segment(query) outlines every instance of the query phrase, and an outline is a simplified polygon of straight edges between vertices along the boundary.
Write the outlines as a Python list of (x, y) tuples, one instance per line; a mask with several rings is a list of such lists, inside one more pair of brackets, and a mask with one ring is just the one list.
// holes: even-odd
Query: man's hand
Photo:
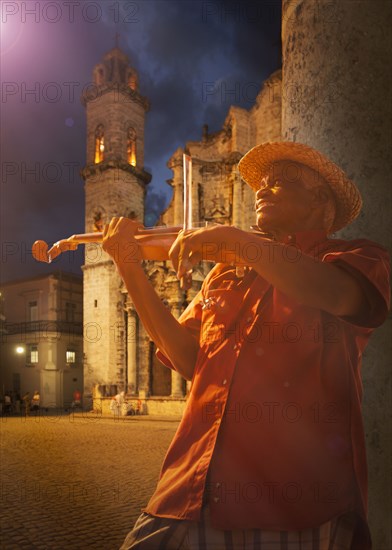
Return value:
[(104, 228), (102, 246), (103, 250), (109, 254), (118, 266), (125, 265), (130, 266), (135, 265), (139, 265), (141, 260), (141, 255), (139, 246), (134, 236), (142, 226), (140, 222), (126, 218), (122, 217), (112, 219), (109, 224), (106, 224)]
[(242, 245), (246, 233), (236, 227), (223, 225), (216, 225), (195, 230), (181, 231), (172, 246), (169, 252), (169, 256), (172, 262), (178, 278), (186, 277), (195, 265), (202, 260), (211, 261), (216, 263), (239, 264), (243, 263), (242, 250)]

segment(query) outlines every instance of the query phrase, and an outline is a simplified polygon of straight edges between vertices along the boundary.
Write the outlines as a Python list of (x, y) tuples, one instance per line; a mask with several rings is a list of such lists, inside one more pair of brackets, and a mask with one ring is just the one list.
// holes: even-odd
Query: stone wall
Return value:
[(109, 381), (116, 384), (122, 380), (122, 369), (124, 365), (125, 343), (124, 333), (125, 329), (123, 306), (120, 292), (121, 280), (114, 265), (111, 261), (84, 267), (84, 285), (85, 289), (84, 296), (84, 342), (85, 364), (85, 383), (86, 393), (90, 393), (93, 383), (105, 384)]
[(251, 122), (250, 126), (251, 146), (259, 144), (265, 141), (279, 141), (281, 137), (282, 96), (282, 71), (278, 70), (271, 75), (264, 83), (262, 88), (256, 99), (255, 106), (251, 109), (250, 116)]
[[(141, 407), (142, 415), (157, 416), (166, 416), (181, 417), (185, 409), (186, 403), (186, 398), (178, 399), (167, 397), (149, 397), (151, 398), (141, 399)], [(110, 409), (111, 397), (97, 397), (99, 396), (93, 398), (93, 410), (100, 416), (115, 416), (115, 413)], [(132, 405), (135, 410), (138, 402), (130, 396), (126, 398), (127, 403)], [(126, 415), (126, 405), (122, 410), (120, 416)]]
[[(391, 127), (392, 113), (390, 53), (391, 49), (392, 3), (388, 0), (339, 1), (315, 2), (311, 0), (285, 1), (283, 5), (282, 36), (283, 40), (283, 95), (282, 132), (285, 139), (307, 143), (323, 152), (344, 169), (360, 188), (364, 201), (364, 207), (357, 221), (336, 236), (345, 238), (369, 238), (390, 248), (391, 222)], [(391, 511), (391, 439), (390, 435), (391, 417), (391, 351), (390, 344), (391, 318), (374, 334), (363, 358), (362, 372), (364, 388), (363, 412), (365, 423), (369, 469), (369, 519), (375, 549), (390, 549), (392, 545), (390, 526)]]

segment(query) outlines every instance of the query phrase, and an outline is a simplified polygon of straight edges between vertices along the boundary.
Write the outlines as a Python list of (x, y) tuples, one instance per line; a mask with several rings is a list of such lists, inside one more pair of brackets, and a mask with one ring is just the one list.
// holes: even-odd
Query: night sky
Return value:
[(210, 133), (220, 129), (231, 104), (248, 108), (252, 106), (264, 80), (280, 66), (280, 30), (281, 0), (248, 2), (178, 1), (173, 0), (105, 1), (30, 1), (24, 2), (1, 2), (1, 169), (1, 238), (2, 248), (1, 281), (28, 277), (58, 269), (80, 273), (83, 247), (76, 253), (67, 253), (49, 266), (36, 262), (31, 256), (31, 244), (39, 238), (50, 243), (84, 231), (84, 191), (79, 172), (85, 163), (86, 119), (80, 96), (92, 80), (92, 69), (115, 44), (115, 35), (119, 32), (119, 47), (129, 56), (131, 65), (139, 72), (140, 92), (150, 100), (151, 108), (146, 117), (145, 150), (145, 167), (152, 175), (147, 198), (145, 225), (152, 225), (171, 200), (171, 188), (165, 183), (173, 174), (165, 165), (175, 150), (189, 140), (201, 140), (203, 124), (208, 124)]

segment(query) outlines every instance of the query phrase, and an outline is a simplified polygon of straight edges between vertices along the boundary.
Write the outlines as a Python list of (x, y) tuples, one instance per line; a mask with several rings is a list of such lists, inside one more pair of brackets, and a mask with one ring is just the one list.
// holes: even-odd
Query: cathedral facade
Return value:
[[(155, 346), (144, 329), (112, 261), (98, 244), (90, 244), (85, 248), (84, 281), (84, 389), (86, 400), (93, 399), (95, 409), (106, 410), (111, 395), (124, 390), (128, 397), (142, 399), (145, 412), (169, 414), (182, 412), (189, 384), (177, 373), (162, 365), (156, 358)], [(93, 71), (95, 93), (83, 98), (87, 116), (87, 163), (82, 173), (85, 184), (85, 232), (99, 231), (114, 217), (122, 216), (143, 220), (146, 188), (152, 177), (144, 169), (144, 123), (150, 102), (140, 94), (137, 72), (130, 66), (127, 56), (117, 47), (107, 53)], [(281, 135), (281, 72), (277, 71), (265, 81), (253, 107), (249, 111), (231, 105), (221, 131), (209, 134), (207, 125), (203, 127), (201, 140), (188, 142), (174, 153), (167, 163), (174, 175), (168, 182), (173, 188), (172, 201), (158, 223), (170, 226), (180, 226), (183, 222), (183, 154), (185, 150), (192, 156), (192, 201), (194, 222), (227, 223), (247, 230), (255, 222), (254, 193), (240, 178), (237, 169), (238, 160), (253, 146), (264, 141), (279, 140)], [(147, 261), (144, 266), (151, 283), (173, 315), (177, 318), (200, 289), (203, 280), (211, 266), (203, 263), (194, 271), (192, 287), (185, 292), (181, 289), (170, 262)]]

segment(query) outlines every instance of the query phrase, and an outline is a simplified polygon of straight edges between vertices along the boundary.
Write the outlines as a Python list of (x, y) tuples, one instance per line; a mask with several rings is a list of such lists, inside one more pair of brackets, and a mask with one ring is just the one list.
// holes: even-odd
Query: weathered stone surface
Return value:
[[(332, 1), (288, 0), (283, 3), (282, 37), (283, 43), (282, 133), (285, 139), (306, 143), (322, 151), (345, 170), (360, 188), (364, 202), (363, 210), (358, 219), (349, 227), (340, 232), (339, 236), (346, 238), (369, 238), (390, 248), (391, 223), (391, 128), (392, 112), (390, 51), (391, 53), (392, 3), (388, 0)], [(390, 340), (391, 326), (390, 318), (383, 327), (377, 330), (365, 355), (363, 364), (364, 398), (364, 414), (368, 447), (369, 473), (369, 515), (375, 548), (392, 548), (391, 532), (387, 529), (392, 515), (390, 498), (391, 484), (390, 396), (391, 382), (390, 368), (391, 362)]]

